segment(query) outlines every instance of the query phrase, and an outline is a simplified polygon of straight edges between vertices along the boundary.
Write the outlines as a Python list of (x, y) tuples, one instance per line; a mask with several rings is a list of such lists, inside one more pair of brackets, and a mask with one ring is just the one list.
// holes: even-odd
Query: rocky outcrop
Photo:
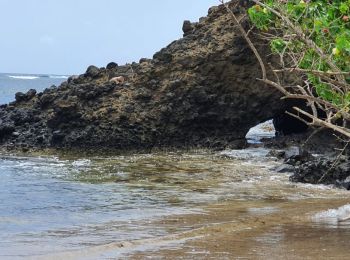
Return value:
[(348, 189), (350, 189), (350, 162), (348, 157), (344, 156), (333, 158), (323, 156), (318, 158), (304, 162), (297, 166), (294, 173), (290, 178), (291, 181), (298, 182), (310, 183), (315, 184), (331, 184)]
[(283, 160), (283, 164), (275, 168), (275, 171), (282, 173), (291, 173), (290, 180), (294, 182), (300, 182), (305, 183), (333, 185), (350, 190), (350, 151), (346, 141), (341, 141), (340, 137), (334, 132), (328, 129), (322, 129), (314, 130), (310, 129), (302, 134), (282, 135), (272, 139), (264, 139), (264, 146), (271, 149), (268, 156), (276, 157)]
[[(245, 136), (250, 128), (281, 113), (285, 108), (278, 92), (256, 80), (260, 73), (259, 65), (246, 43), (235, 27), (224, 7), (220, 6), (210, 9), (207, 17), (202, 18), (196, 23), (184, 22), (184, 37), (172, 43), (155, 54), (153, 59), (141, 59), (139, 63), (121, 66), (115, 63), (109, 63), (105, 68), (89, 67), (85, 74), (72, 77), (58, 87), (53, 86), (40, 93), (32, 92), (16, 94), (16, 101), (0, 108), (0, 142), (3, 147), (32, 147), (41, 148), (50, 147), (107, 149), (142, 149), (162, 146), (241, 147), (245, 144)], [(259, 51), (267, 57), (269, 48), (262, 43), (258, 43)], [(108, 80), (117, 76), (123, 76), (126, 80), (122, 85)], [(239, 8), (233, 11), (239, 14)]]

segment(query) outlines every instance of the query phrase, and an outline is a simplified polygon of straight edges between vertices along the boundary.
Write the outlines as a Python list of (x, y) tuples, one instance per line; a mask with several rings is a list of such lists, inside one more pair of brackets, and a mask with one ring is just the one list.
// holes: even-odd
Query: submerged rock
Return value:
[(275, 169), (276, 172), (283, 173), (294, 173), (295, 171), (295, 167), (291, 165), (287, 164), (283, 164), (279, 166)]

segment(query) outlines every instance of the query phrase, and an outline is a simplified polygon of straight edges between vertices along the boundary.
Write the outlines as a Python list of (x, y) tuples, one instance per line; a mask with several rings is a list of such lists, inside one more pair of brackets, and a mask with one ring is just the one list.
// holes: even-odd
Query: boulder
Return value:
[(107, 64), (106, 69), (109, 70), (116, 69), (118, 66), (118, 64), (114, 62), (111, 62)]
[(36, 96), (37, 92), (35, 89), (30, 89), (26, 94), (28, 100), (30, 100)]
[(275, 169), (276, 172), (283, 173), (294, 173), (295, 171), (295, 167), (291, 165), (287, 164), (283, 164), (279, 166)]
[(286, 161), (290, 160), (299, 161), (304, 160), (308, 160), (311, 156), (311, 154), (310, 153), (299, 146), (291, 146), (287, 148), (284, 153), (284, 157)]
[(192, 33), (193, 29), (194, 29), (191, 22), (189, 20), (185, 20), (183, 23), (183, 27), (182, 28), (184, 35), (185, 36), (186, 36)]
[(15, 98), (16, 102), (18, 102), (25, 101), (26, 99), (26, 95), (22, 92), (18, 92), (15, 94)]
[(85, 75), (89, 77), (94, 78), (98, 76), (100, 72), (100, 69), (97, 67), (92, 65), (88, 67), (86, 71)]

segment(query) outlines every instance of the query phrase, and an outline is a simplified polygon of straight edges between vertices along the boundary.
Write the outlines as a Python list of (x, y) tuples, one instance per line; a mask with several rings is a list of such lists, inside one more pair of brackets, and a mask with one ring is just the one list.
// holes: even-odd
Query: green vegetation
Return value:
[[(350, 116), (350, 0), (321, 0), (317, 1), (297, 0), (288, 1), (284, 0), (271, 0), (259, 1), (251, 0), (256, 4), (247, 10), (251, 21), (260, 31), (262, 36), (268, 41), (273, 53), (280, 56), (281, 69), (274, 69), (277, 80), (264, 79), (267, 83), (276, 87), (284, 93), (286, 97), (303, 99), (307, 101), (312, 111), (296, 109), (299, 114), (295, 116), (311, 125), (331, 128), (350, 138), (350, 131), (347, 126)], [(303, 83), (290, 89), (286, 88), (287, 83), (283, 81), (283, 73), (295, 73), (299, 78), (303, 79)], [(324, 111), (320, 117), (320, 110)]]

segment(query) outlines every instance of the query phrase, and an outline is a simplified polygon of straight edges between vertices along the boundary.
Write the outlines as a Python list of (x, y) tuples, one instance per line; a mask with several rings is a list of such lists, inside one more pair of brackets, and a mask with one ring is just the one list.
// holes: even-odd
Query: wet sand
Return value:
[(204, 214), (185, 215), (167, 218), (151, 224), (168, 228), (170, 235), (153, 239), (147, 239), (114, 243), (90, 248), (80, 251), (74, 251), (42, 257), (37, 259), (301, 259), (349, 259), (348, 254), (350, 230), (350, 223), (318, 222), (313, 217), (318, 213), (333, 208), (339, 207), (349, 202), (349, 198), (339, 199), (308, 199), (301, 201), (270, 200), (262, 201), (228, 201), (224, 203), (214, 204), (206, 207)]

